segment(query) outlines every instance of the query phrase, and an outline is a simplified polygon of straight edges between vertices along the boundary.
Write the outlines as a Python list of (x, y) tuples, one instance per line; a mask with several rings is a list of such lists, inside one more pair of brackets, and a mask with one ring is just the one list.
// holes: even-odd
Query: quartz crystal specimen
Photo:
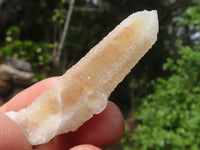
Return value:
[(48, 89), (41, 95), (28, 107), (17, 112), (8, 112), (7, 115), (21, 128), (31, 144), (33, 145), (37, 145), (45, 143), (51, 140), (56, 135), (77, 130), (81, 125), (95, 114), (102, 112), (106, 106), (108, 97), (113, 90), (117, 86), (149, 49), (150, 49), (157, 39), (158, 27), (158, 22), (157, 11), (148, 11), (144, 11), (138, 12), (131, 15), (123, 21), (99, 43), (89, 51), (89, 53), (63, 75), (53, 86)]

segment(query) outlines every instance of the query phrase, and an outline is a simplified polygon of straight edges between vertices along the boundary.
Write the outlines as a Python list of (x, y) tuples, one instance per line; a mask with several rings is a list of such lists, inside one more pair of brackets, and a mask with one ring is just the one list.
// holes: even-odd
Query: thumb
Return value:
[(101, 149), (95, 146), (87, 144), (82, 144), (84, 145), (79, 145), (72, 148), (69, 150), (101, 150)]
[(32, 150), (31, 146), (23, 133), (19, 127), (11, 120), (5, 115), (4, 114), (0, 112), (0, 150)]

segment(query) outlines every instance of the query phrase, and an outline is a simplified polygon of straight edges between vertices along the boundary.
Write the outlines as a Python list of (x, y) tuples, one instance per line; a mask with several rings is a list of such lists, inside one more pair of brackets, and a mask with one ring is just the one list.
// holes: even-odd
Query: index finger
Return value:
[[(61, 135), (59, 135), (48, 143), (41, 145), (36, 147), (37, 150), (51, 149), (56, 150), (63, 146), (69, 148), (76, 145), (81, 144), (88, 143), (96, 145), (102, 147), (102, 146), (106, 146), (114, 143), (119, 140), (122, 135), (123, 135), (124, 129), (124, 122), (123, 117), (118, 107), (109, 101), (108, 104), (105, 110), (101, 113), (95, 116), (89, 120), (81, 127), (75, 132)], [(13, 98), (10, 101), (0, 108), (0, 111), (4, 112), (11, 111), (17, 111), (28, 106), (31, 103), (42, 93), (51, 86), (54, 82), (58, 80), (58, 77), (52, 77), (54, 78), (49, 78), (42, 81), (34, 85), (23, 91)]]
[(23, 108), (27, 107), (29, 105), (40, 95), (51, 86), (54, 82), (58, 80), (59, 77), (50, 77), (52, 78), (48, 78), (41, 81), (24, 90), (18, 94), (14, 97), (8, 102), (1, 107), (0, 106), (0, 111), (4, 113), (10, 111), (16, 111), (16, 112)]

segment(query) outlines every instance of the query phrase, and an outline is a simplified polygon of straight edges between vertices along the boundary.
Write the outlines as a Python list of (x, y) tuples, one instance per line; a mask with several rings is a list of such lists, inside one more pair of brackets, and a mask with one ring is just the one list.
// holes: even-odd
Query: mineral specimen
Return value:
[(17, 112), (8, 112), (7, 115), (19, 125), (32, 145), (36, 145), (45, 143), (51, 140), (56, 135), (77, 130), (81, 125), (95, 114), (102, 112), (106, 106), (109, 95), (130, 71), (146, 52), (150, 49), (157, 39), (158, 27), (158, 19), (156, 11), (148, 11), (144, 11), (138, 12), (131, 15), (123, 21), (99, 43), (89, 51), (89, 53), (70, 69), (51, 87), (40, 96), (28, 107)]

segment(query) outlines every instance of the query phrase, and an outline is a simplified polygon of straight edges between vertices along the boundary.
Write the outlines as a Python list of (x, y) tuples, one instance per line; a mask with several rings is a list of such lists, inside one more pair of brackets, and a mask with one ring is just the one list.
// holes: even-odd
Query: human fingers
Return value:
[(32, 150), (32, 148), (25, 136), (19, 127), (11, 120), (5, 115), (4, 114), (0, 112), (0, 150)]
[(14, 97), (7, 103), (0, 107), (0, 124), (1, 122), (0, 129), (0, 149), (3, 150), (11, 150), (15, 149), (26, 150), (32, 150), (32, 148), (22, 131), (16, 124), (5, 115), (2, 113), (13, 110), (13, 111), (17, 111), (27, 106), (35, 100), (36, 98), (37, 97), (55, 82), (58, 78), (59, 77), (52, 77), (54, 78), (49, 78), (42, 81), (28, 88), (20, 93)]
[(72, 148), (69, 150), (101, 150), (101, 149), (95, 146), (87, 144), (83, 144), (85, 145), (79, 145)]
[[(120, 111), (117, 107), (117, 106), (112, 103), (109, 102), (107, 108), (101, 114), (97, 115), (95, 115), (92, 119), (85, 123), (90, 125), (84, 125), (76, 132), (71, 133), (58, 136), (55, 138), (50, 142), (46, 144), (39, 146), (39, 148), (52, 147), (64, 147), (68, 146), (69, 147), (82, 143), (91, 143), (91, 142), (97, 145), (104, 146), (109, 145), (113, 143), (119, 139), (123, 133), (123, 118)], [(27, 106), (28, 105), (38, 96), (55, 82), (58, 78), (53, 77), (55, 78), (50, 78), (42, 81), (36, 84), (25, 90), (21, 93), (14, 97), (9, 103), (5, 104), (3, 108), (4, 112), (12, 110), (16, 111)], [(111, 127), (115, 124), (119, 124), (119, 128), (115, 128)], [(91, 136), (94, 135), (99, 136), (99, 133), (100, 135), (99, 139)], [(101, 129), (101, 134), (97, 130)], [(27, 96), (28, 98), (28, 102), (23, 102), (27, 100)], [(81, 136), (85, 136), (85, 138), (81, 138)], [(70, 139), (74, 139), (75, 140), (70, 140)], [(103, 130), (106, 132), (102, 132)], [(112, 129), (114, 130), (109, 130)]]
[(119, 141), (122, 136), (124, 132), (124, 119), (122, 114), (118, 107), (112, 102), (109, 101), (107, 106), (105, 110), (101, 113), (97, 115), (96, 115), (77, 130), (77, 132), (72, 133), (74, 138), (75, 144), (83, 144), (87, 143), (95, 145), (101, 147), (106, 147), (111, 145)]
[(120, 139), (124, 132), (124, 120), (122, 115), (119, 109), (114, 103), (110, 102), (108, 102), (108, 104), (106, 108), (102, 113), (95, 115), (76, 131), (75, 132), (71, 132), (67, 134), (60, 135), (56, 137), (48, 143), (41, 145), (36, 147), (35, 150), (53, 150), (68, 149), (74, 146), (82, 144), (91, 144), (100, 147), (106, 147), (111, 145), (115, 143)]
[(50, 77), (52, 78), (48, 78), (41, 81), (24, 90), (18, 94), (14, 97), (8, 102), (1, 107), (0, 106), (0, 111), (6, 113), (4, 112), (13, 111), (18, 111), (23, 108), (27, 107), (29, 105), (40, 95), (47, 89), (56, 81), (57, 81), (59, 77)]

